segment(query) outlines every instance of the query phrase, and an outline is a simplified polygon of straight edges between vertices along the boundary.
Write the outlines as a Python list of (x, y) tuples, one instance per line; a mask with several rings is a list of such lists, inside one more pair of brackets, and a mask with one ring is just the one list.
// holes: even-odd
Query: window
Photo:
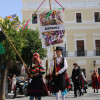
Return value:
[(81, 23), (82, 22), (81, 13), (76, 13), (76, 21), (77, 23)]
[(86, 51), (84, 49), (84, 40), (77, 40), (76, 43), (77, 47), (76, 56), (86, 56)]
[(96, 49), (95, 52), (95, 56), (100, 56), (100, 40), (95, 40)]
[(37, 24), (37, 15), (36, 13), (34, 17), (33, 16), (34, 14), (32, 14), (32, 24)]
[(100, 22), (100, 12), (94, 12), (95, 22)]

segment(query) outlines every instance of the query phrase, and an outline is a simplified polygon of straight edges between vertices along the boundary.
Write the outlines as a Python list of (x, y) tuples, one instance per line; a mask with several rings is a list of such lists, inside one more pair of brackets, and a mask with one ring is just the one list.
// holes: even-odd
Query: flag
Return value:
[(16, 18), (13, 18), (13, 20), (16, 20)]
[(12, 16), (12, 17), (16, 17), (16, 14), (15, 14), (13, 15)]
[(4, 52), (5, 54), (5, 50), (1, 42), (0, 43), (0, 54), (1, 56)]
[(11, 16), (7, 16), (7, 19), (11, 19), (13, 17)]

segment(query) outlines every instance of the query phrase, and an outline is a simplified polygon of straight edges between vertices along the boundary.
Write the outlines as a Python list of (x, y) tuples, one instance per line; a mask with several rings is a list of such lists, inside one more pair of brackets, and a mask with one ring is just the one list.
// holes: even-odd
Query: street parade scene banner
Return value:
[(62, 16), (64, 16), (62, 11), (60, 10), (50, 10), (52, 11), (47, 11), (39, 13), (39, 24), (40, 24), (39, 28), (40, 34), (40, 38), (42, 42), (42, 46), (43, 48), (47, 48), (55, 44), (59, 44), (64, 42), (65, 38), (65, 34), (64, 21), (63, 23), (64, 17)]

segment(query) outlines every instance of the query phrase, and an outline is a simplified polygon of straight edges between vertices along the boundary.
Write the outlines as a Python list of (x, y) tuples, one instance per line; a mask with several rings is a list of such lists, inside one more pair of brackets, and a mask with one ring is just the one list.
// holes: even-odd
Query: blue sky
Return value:
[(20, 21), (22, 21), (22, 11), (21, 13), (22, 7), (22, 0), (0, 0), (0, 15), (3, 19), (4, 18), (7, 16), (14, 15), (12, 14), (17, 14), (18, 18), (19, 16)]

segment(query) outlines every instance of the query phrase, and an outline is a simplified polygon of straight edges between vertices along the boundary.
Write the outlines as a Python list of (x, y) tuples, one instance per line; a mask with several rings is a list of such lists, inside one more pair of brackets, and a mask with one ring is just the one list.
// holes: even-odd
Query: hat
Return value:
[(57, 46), (55, 51), (59, 50), (62, 51), (62, 47), (58, 46)]
[(34, 61), (39, 58), (41, 57), (39, 55), (36, 51), (33, 55), (33, 59), (32, 60)]
[(41, 63), (40, 56), (36, 51), (33, 55), (33, 60), (32, 58), (33, 62), (36, 60), (40, 63)]
[(39, 57), (39, 55), (36, 51), (33, 55), (33, 57)]

